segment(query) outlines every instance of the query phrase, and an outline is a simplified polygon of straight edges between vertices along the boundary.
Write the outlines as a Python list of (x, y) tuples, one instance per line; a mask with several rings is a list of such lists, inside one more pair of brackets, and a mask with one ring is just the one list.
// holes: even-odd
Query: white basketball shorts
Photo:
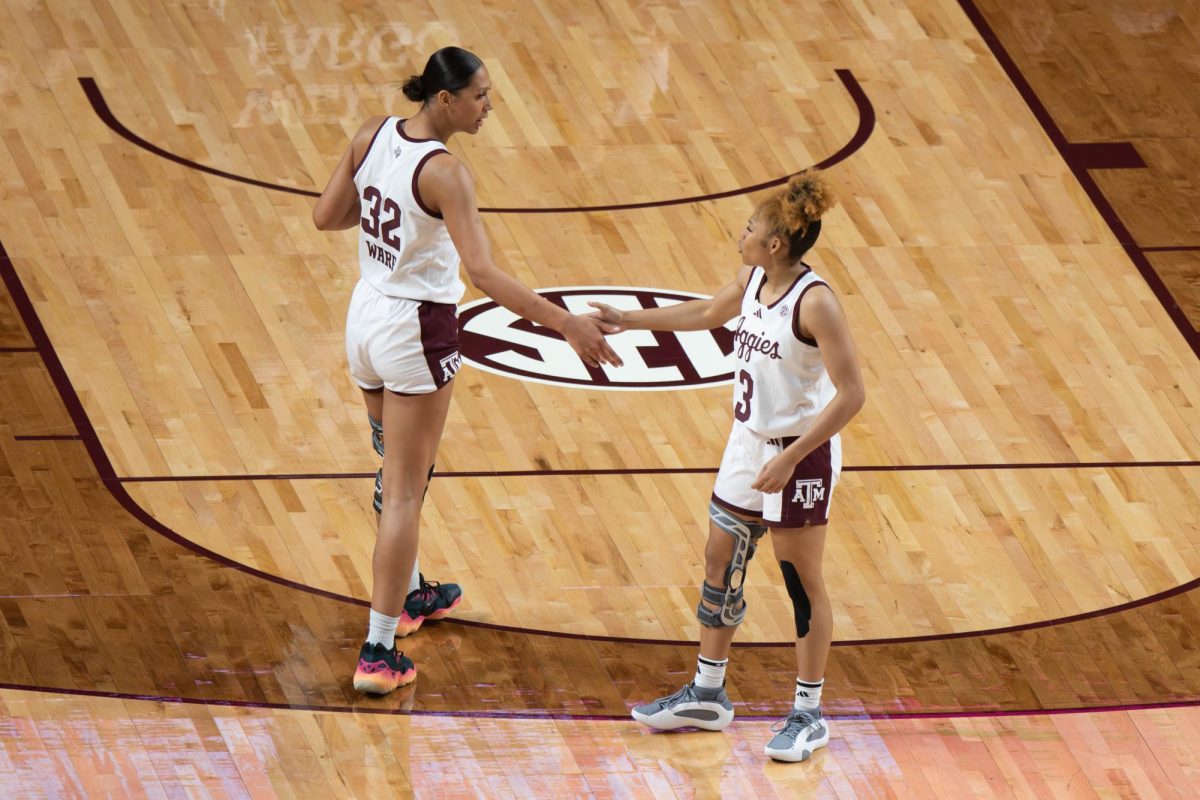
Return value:
[(348, 310), (346, 326), (346, 349), (352, 378), (362, 389), (375, 390), (385, 387), (391, 391), (407, 395), (432, 393), (451, 381), (461, 365), (456, 305), (397, 298), (382, 294), (361, 279), (354, 290)]
[(798, 464), (783, 492), (767, 495), (750, 488), (764, 465), (797, 437), (770, 439), (757, 435), (735, 420), (714, 485), (712, 501), (742, 517), (750, 518), (761, 517), (768, 527), (790, 528), (827, 524), (832, 493), (840, 477), (841, 465), (840, 436), (836, 435), (816, 448)]

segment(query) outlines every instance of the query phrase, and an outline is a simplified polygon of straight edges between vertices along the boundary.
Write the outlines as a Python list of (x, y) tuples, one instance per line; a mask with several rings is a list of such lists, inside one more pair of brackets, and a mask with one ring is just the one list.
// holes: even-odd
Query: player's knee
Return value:
[(730, 565), (730, 557), (728, 553), (722, 554), (714, 554), (711, 547), (706, 550), (705, 577), (705, 581), (714, 586), (722, 586), (725, 582), (728, 569)]
[(820, 581), (809, 581), (810, 585), (806, 587), (799, 573), (790, 561), (781, 560), (780, 565), (788, 595), (792, 602), (796, 634), (797, 638), (805, 638), (809, 633), (812, 616), (812, 599), (809, 594), (810, 590), (823, 593), (823, 587)]
[(742, 589), (748, 564), (754, 554), (758, 540), (766, 530), (761, 524), (748, 522), (731, 514), (715, 503), (710, 503), (709, 512), (714, 529), (729, 535), (733, 541), (723, 540), (716, 535), (710, 537), (706, 550), (705, 580), (701, 588), (701, 601), (697, 608), (697, 616), (702, 625), (709, 627), (732, 627), (741, 623), (747, 611)]

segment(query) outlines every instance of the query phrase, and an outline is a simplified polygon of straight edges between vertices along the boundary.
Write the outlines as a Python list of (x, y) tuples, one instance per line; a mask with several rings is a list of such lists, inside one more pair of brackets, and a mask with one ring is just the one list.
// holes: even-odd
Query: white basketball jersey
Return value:
[(735, 360), (734, 417), (752, 431), (767, 438), (802, 435), (833, 397), (835, 390), (828, 376), (816, 341), (800, 339), (799, 308), (802, 296), (813, 285), (828, 285), (810, 270), (805, 270), (778, 299), (767, 306), (758, 299), (766, 280), (766, 272), (757, 266), (752, 272), (742, 299), (741, 316), (738, 320), (733, 343)]
[(360, 199), (361, 217), (359, 240), (361, 278), (382, 294), (419, 301), (457, 304), (466, 290), (459, 273), (460, 259), (440, 215), (427, 207), (419, 195), (418, 176), (425, 163), (436, 154), (448, 151), (438, 140), (410, 138), (403, 130), (403, 120), (390, 116), (375, 134), (361, 163), (353, 176)]

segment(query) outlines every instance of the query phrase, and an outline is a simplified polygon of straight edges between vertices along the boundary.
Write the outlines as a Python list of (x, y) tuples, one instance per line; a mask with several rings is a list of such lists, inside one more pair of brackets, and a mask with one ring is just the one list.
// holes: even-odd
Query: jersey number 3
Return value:
[[(400, 226), (401, 211), (397, 203), (390, 198), (385, 198), (376, 186), (367, 186), (363, 191), (363, 199), (371, 203), (367, 216), (361, 217), (361, 227), (366, 234), (379, 239), (388, 247), (398, 251), (400, 247), (400, 241), (396, 229)], [(391, 215), (390, 219), (380, 220), (381, 211)]]
[(738, 376), (738, 382), (743, 388), (742, 396), (735, 406), (734, 411), (734, 415), (737, 420), (741, 422), (745, 422), (750, 418), (751, 410), (751, 400), (754, 390), (754, 383), (750, 374), (744, 370), (740, 370)]

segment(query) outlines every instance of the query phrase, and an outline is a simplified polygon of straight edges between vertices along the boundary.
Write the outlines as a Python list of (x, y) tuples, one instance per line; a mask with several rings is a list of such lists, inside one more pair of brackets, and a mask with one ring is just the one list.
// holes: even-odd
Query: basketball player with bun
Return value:
[(360, 275), (348, 308), (346, 344), (351, 376), (364, 393), (374, 449), (383, 459), (374, 498), (379, 524), (373, 559), (373, 584), (368, 637), (361, 650), (353, 685), (360, 691), (381, 695), (416, 679), (414, 662), (395, 649), (394, 638), (412, 633), (424, 620), (444, 617), (462, 600), (459, 586), (424, 581), (417, 565), (419, 515), (448, 412), (454, 377), (460, 365), (457, 308), (466, 287), (459, 276), (459, 260), (475, 287), (516, 314), (560, 333), (589, 365), (622, 363), (603, 338), (613, 327), (592, 316), (575, 316), (544, 299), (494, 264), (468, 169), (444, 147), (453, 134), (478, 132), (491, 109), (489, 73), (478, 57), (458, 47), (446, 47), (432, 54), (420, 76), (413, 76), (402, 85), (405, 97), (422, 105), (411, 118), (375, 116), (362, 123), (313, 209), (313, 222), (320, 231), (357, 228)]
[(793, 177), (786, 187), (759, 205), (738, 240), (743, 265), (736, 279), (708, 300), (696, 300), (665, 308), (623, 311), (595, 302), (599, 318), (625, 329), (695, 331), (717, 328), (736, 317), (735, 348), (734, 421), (712, 494), (705, 574), (697, 615), (702, 626), (696, 677), (676, 693), (632, 709), (634, 719), (658, 730), (693, 726), (718, 731), (729, 725), (735, 713), (723, 687), (733, 635), (747, 611), (742, 589), (746, 569), (761, 536), (770, 529), (791, 605), (796, 634), (797, 680), (793, 708), (764, 749), (767, 756), (782, 761), (802, 761), (828, 742), (830, 732), (819, 708), (824, 672), (832, 637), (832, 613), (821, 570), (830, 503), (841, 469), (840, 430), (859, 412), (866, 397), (854, 344), (842, 309), (832, 289), (802, 260), (820, 235), (822, 217), (835, 200), (820, 173), (810, 170)]

